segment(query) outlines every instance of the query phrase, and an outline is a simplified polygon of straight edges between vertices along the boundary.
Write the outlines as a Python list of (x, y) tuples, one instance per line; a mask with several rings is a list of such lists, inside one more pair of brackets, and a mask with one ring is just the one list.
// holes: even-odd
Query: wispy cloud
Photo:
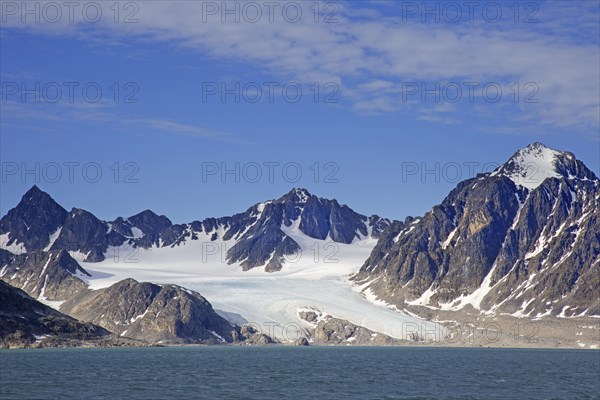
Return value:
[(54, 103), (41, 102), (35, 103), (30, 103), (14, 101), (3, 101), (0, 110), (0, 122), (8, 134), (14, 128), (22, 129), (27, 128), (47, 132), (55, 130), (61, 125), (77, 122), (118, 124), (125, 131), (141, 134), (148, 133), (149, 130), (169, 135), (178, 135), (213, 140), (232, 142), (242, 142), (239, 138), (228, 132), (214, 130), (165, 119), (149, 118), (123, 118), (117, 106), (108, 102), (91, 103), (85, 102), (71, 102), (61, 101)]
[(203, 138), (226, 141), (237, 141), (237, 138), (229, 133), (211, 130), (196, 126), (179, 123), (170, 120), (158, 119), (129, 119), (122, 121), (127, 124), (134, 124), (140, 130), (144, 128), (147, 128), (164, 133), (194, 137), (199, 138)]

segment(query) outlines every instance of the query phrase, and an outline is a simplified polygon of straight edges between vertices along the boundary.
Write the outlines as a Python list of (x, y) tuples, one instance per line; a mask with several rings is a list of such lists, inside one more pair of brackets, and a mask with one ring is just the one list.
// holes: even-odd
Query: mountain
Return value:
[(131, 279), (126, 279), (104, 289), (87, 292), (67, 302), (61, 307), (62, 311), (79, 319), (99, 325), (121, 336), (153, 342), (186, 343), (211, 342), (232, 342), (233, 326), (215, 312), (209, 302), (198, 293), (173, 285), (157, 285), (146, 282), (141, 283)]
[(67, 211), (59, 205), (47, 194), (34, 185), (30, 190), (25, 193), (17, 206), (9, 211), (0, 221), (0, 243), (2, 243), (2, 248), (10, 249), (12, 253), (21, 253), (43, 249), (49, 245), (51, 236), (56, 233), (61, 226), (65, 223), (67, 216)]
[(110, 333), (104, 329), (95, 325), (87, 323), (82, 323), (51, 308), (35, 300), (19, 289), (15, 288), (0, 279), (0, 347), (37, 347), (47, 345), (57, 345), (64, 346), (85, 344), (88, 341), (110, 340)]
[[(364, 216), (333, 200), (317, 197), (302, 189), (293, 189), (282, 197), (257, 204), (231, 217), (210, 218), (185, 224), (173, 224), (165, 216), (159, 216), (148, 210), (128, 218), (119, 217), (113, 221), (102, 221), (87, 211), (75, 208), (68, 212), (64, 222), (48, 236), (44, 249), (16, 255), (7, 250), (0, 253), (0, 274), (11, 283), (22, 288), (43, 301), (74, 317), (97, 324), (124, 337), (153, 341), (184, 342), (224, 340), (236, 343), (269, 343), (273, 334), (279, 339), (286, 339), (284, 331), (273, 332), (269, 322), (282, 315), (275, 306), (267, 307), (262, 302), (282, 302), (282, 297), (305, 291), (304, 279), (313, 280), (315, 276), (328, 276), (326, 282), (337, 288), (337, 280), (346, 278), (365, 258), (376, 240), (393, 221), (375, 216)], [(249, 277), (244, 284), (250, 289), (241, 308), (231, 309), (231, 297), (241, 293), (237, 287), (223, 288), (221, 295), (215, 297), (211, 287), (201, 286), (198, 290), (203, 293), (206, 289), (225, 309), (218, 312), (236, 323), (239, 327), (216, 328), (206, 327), (206, 321), (200, 319), (203, 299), (194, 297), (180, 286), (165, 284), (178, 282), (194, 288), (198, 273), (217, 277), (222, 273)], [(375, 307), (354, 294), (348, 284), (344, 290), (354, 299), (340, 309), (340, 291), (336, 290), (316, 304), (304, 299), (299, 306), (315, 305), (327, 310), (339, 310), (331, 315), (351, 326), (357, 323), (362, 308), (370, 309)], [(308, 273), (296, 274), (299, 281), (281, 280), (283, 284), (300, 288), (282, 291), (276, 282), (253, 281), (247, 270), (277, 271), (290, 262)], [(403, 316), (392, 324), (382, 325), (374, 316), (368, 324), (372, 329), (384, 326), (402, 337)], [(292, 322), (294, 329), (303, 321), (297, 317), (296, 307), (287, 308), (282, 326)], [(274, 296), (256, 298), (257, 293), (267, 293), (261, 287), (267, 283)], [(9, 232), (2, 232), (17, 244), (23, 239)], [(373, 315), (394, 315), (388, 310), (374, 310)], [(130, 277), (164, 284), (130, 282)], [(250, 329), (245, 316), (258, 325)], [(214, 257), (206, 259), (207, 253), (216, 249)], [(152, 274), (160, 269), (162, 278)], [(162, 299), (164, 293), (169, 293), (169, 299)], [(30, 204), (33, 214), (38, 207)], [(230, 298), (226, 305), (220, 300)], [(187, 276), (195, 282), (181, 279)]]
[[(230, 263), (238, 261), (245, 270), (264, 265), (266, 271), (276, 271), (281, 269), (285, 256), (295, 254), (301, 246), (284, 231), (282, 227), (295, 228), (309, 238), (347, 244), (366, 237), (378, 237), (391, 221), (376, 216), (366, 217), (355, 212), (345, 205), (340, 205), (337, 201), (320, 198), (303, 189), (294, 189), (281, 198), (256, 205), (243, 214), (239, 214), (224, 222), (225, 229), (224, 240), (233, 237), (237, 239), (235, 244), (227, 251), (227, 259)], [(247, 223), (239, 224), (242, 220)]]
[(35, 251), (30, 253), (15, 255), (5, 250), (0, 249), (0, 277), (8, 283), (25, 291), (39, 301), (51, 306), (58, 307), (64, 301), (87, 289), (87, 285), (84, 280), (92, 276), (78, 264), (65, 250), (47, 251)]
[(495, 170), (491, 175), (494, 176), (498, 175), (505, 176), (512, 180), (516, 185), (525, 187), (531, 190), (536, 188), (548, 178), (559, 178), (564, 177), (568, 179), (591, 180), (597, 179), (593, 173), (579, 160), (577, 160), (574, 154), (569, 152), (550, 149), (540, 142), (536, 142), (518, 151), (504, 164)]
[[(60, 311), (51, 315), (66, 315), (102, 327), (122, 338), (151, 343), (212, 343), (231, 342), (248, 344), (259, 343), (273, 343), (271, 338), (243, 327), (233, 326), (214, 311), (210, 303), (198, 293), (175, 285), (159, 285), (127, 279), (117, 282), (109, 287), (97, 290), (89, 290), (87, 282), (92, 276), (65, 250), (36, 251), (24, 254), (16, 254), (0, 249), (0, 277), (9, 284), (36, 298), (45, 307), (49, 306)], [(16, 344), (21, 338), (24, 345), (31, 345), (30, 335), (13, 337), (13, 331), (6, 333)], [(10, 303), (0, 303), (0, 314), (11, 314)], [(7, 327), (16, 325), (11, 322)], [(109, 345), (114, 345), (112, 338)]]
[[(198, 293), (175, 285), (158, 285), (126, 279), (100, 290), (90, 290), (86, 282), (91, 276), (65, 250), (45, 252), (41, 251), (16, 255), (0, 249), (0, 278), (9, 282), (0, 281), (14, 290), (22, 289), (30, 301), (23, 304), (40, 304), (33, 309), (27, 308), (27, 312), (41, 313), (37, 309), (46, 310), (48, 306), (61, 311), (51, 312), (53, 316), (81, 321), (106, 329), (106, 335), (113, 333), (124, 339), (104, 338), (107, 345), (157, 343), (221, 343), (266, 344), (274, 342), (270, 337), (243, 326), (233, 326), (214, 311), (210, 303)], [(10, 316), (6, 321), (8, 331), (4, 332), (5, 344), (13, 346), (29, 346), (39, 342), (31, 340), (31, 335), (22, 333), (27, 326), (35, 332), (40, 331), (39, 322), (17, 323), (9, 319), (20, 318), (13, 315), (12, 302), (0, 302), (0, 315)], [(24, 297), (20, 295), (14, 298), (18, 300)], [(129, 338), (138, 341), (130, 343)], [(36, 301), (28, 296), (37, 297)]]
[(128, 218), (120, 217), (110, 222), (102, 221), (86, 210), (73, 208), (69, 213), (47, 194), (34, 185), (22, 198), (18, 205), (7, 213), (0, 221), (0, 240), (2, 248), (18, 254), (44, 250), (63, 250), (81, 253), (86, 260), (92, 262), (103, 261), (109, 247), (122, 245), (129, 242), (133, 246), (149, 247), (158, 242), (158, 234), (173, 224), (164, 216), (159, 216), (148, 210)]
[(474, 310), (490, 315), (511, 315), (517, 317), (539, 318), (548, 315), (564, 317), (600, 316), (600, 180), (571, 153), (552, 150), (540, 143), (534, 143), (517, 152), (504, 164), (492, 172), (459, 183), (442, 202), (422, 217), (405, 226), (395, 224), (383, 235), (353, 280), (362, 286), (364, 293), (403, 309), (411, 309), (427, 313), (431, 310)]
[[(236, 215), (177, 224), (148, 210), (133, 216), (104, 222), (87, 211), (75, 208), (34, 235), (19, 220), (44, 220), (46, 214), (34, 199), (57, 211), (61, 208), (36, 188), (0, 221), (4, 241), (0, 255), (0, 276), (46, 303), (57, 307), (75, 317), (96, 323), (124, 337), (177, 343), (223, 341), (267, 344), (271, 337), (288, 343), (303, 339), (323, 343), (388, 344), (403, 340), (444, 341), (449, 328), (494, 322), (507, 332), (521, 317), (535, 323), (544, 346), (595, 346), (590, 321), (600, 316), (600, 228), (600, 180), (571, 153), (549, 149), (538, 142), (518, 151), (496, 170), (459, 183), (441, 203), (422, 216), (394, 222), (377, 216), (367, 217), (334, 200), (320, 198), (303, 189), (295, 189), (276, 199), (259, 203)], [(467, 332), (472, 344), (489, 345), (488, 337)], [(303, 317), (304, 310), (320, 310), (317, 324)], [(503, 335), (501, 346), (512, 346), (511, 336)]]
[(120, 246), (126, 241), (126, 237), (114, 231), (110, 230), (106, 223), (100, 220), (91, 213), (83, 209), (73, 208), (67, 216), (66, 220), (60, 229), (58, 236), (52, 244), (49, 250), (65, 250), (74, 252), (78, 252), (85, 255), (85, 259), (92, 262), (97, 261), (102, 261), (109, 246)]
[[(211, 218), (186, 224), (173, 224), (166, 216), (158, 216), (149, 209), (128, 218), (119, 217), (113, 221), (102, 221), (86, 210), (74, 208), (68, 213), (48, 195), (35, 186), (28, 191), (19, 204), (0, 220), (0, 236), (5, 239), (1, 247), (14, 253), (21, 253), (41, 250), (68, 251), (82, 261), (91, 262), (102, 262), (116, 248), (163, 248), (179, 246), (191, 241), (218, 242), (226, 248), (225, 261), (229, 264), (238, 263), (245, 270), (263, 266), (268, 271), (279, 271), (286, 256), (295, 254), (300, 248), (299, 244), (282, 230), (282, 226), (293, 228), (311, 238), (346, 244), (369, 237), (379, 237), (392, 221), (374, 215), (366, 217), (337, 202), (312, 195), (304, 189), (295, 189), (278, 199), (256, 204), (244, 212), (229, 217)], [(29, 229), (30, 224), (37, 229)]]
[(299, 251), (300, 245), (283, 228), (294, 229), (312, 239), (348, 244), (369, 237), (378, 237), (391, 222), (375, 215), (368, 217), (355, 212), (345, 205), (341, 205), (335, 200), (323, 199), (311, 194), (306, 189), (294, 189), (282, 197), (254, 205), (244, 212), (229, 217), (211, 218), (182, 225), (173, 225), (161, 233), (161, 247), (175, 247), (191, 240), (200, 240), (204, 242), (219, 242), (225, 249), (225, 261), (229, 264), (239, 263), (243, 271), (262, 266), (267, 272), (279, 271), (286, 257)]

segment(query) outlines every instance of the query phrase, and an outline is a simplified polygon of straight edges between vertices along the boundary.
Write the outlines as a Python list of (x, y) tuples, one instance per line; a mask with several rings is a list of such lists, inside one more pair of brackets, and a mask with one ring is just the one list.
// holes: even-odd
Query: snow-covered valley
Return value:
[(199, 292), (225, 317), (235, 323), (250, 323), (281, 340), (294, 339), (298, 328), (309, 328), (308, 323), (297, 316), (299, 309), (311, 308), (369, 329), (397, 338), (406, 338), (408, 334), (418, 331), (436, 332), (441, 326), (421, 320), (367, 300), (361, 292), (349, 281), (349, 277), (358, 270), (371, 251), (376, 242), (374, 238), (365, 237), (350, 244), (336, 243), (329, 240), (317, 240), (304, 235), (296, 224), (282, 229), (300, 245), (301, 251), (287, 257), (282, 270), (269, 273), (258, 267), (244, 272), (239, 263), (227, 264), (223, 258), (230, 242), (219, 239), (211, 242), (209, 234), (201, 233), (198, 239), (184, 242), (178, 246), (144, 249), (135, 249), (124, 246), (110, 249), (105, 260), (98, 263), (83, 262), (80, 254), (73, 254), (92, 276), (89, 280), (90, 289), (101, 289), (126, 278), (159, 283), (174, 283)]

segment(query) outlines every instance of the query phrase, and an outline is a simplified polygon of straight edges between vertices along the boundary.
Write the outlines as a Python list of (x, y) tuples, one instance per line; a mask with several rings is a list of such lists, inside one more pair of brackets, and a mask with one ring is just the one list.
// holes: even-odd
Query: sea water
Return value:
[(0, 400), (51, 399), (110, 399), (146, 400), (151, 399), (421, 399), (600, 399), (600, 351), (584, 350), (571, 350), (375, 347), (284, 347), (191, 346), (187, 347), (0, 350)]

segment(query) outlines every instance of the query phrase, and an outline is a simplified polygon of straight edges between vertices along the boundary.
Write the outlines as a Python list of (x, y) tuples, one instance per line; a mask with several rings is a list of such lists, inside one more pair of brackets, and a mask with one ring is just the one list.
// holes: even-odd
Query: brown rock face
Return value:
[(157, 285), (145, 282), (140, 283), (132, 279), (125, 279), (105, 289), (89, 292), (75, 298), (63, 305), (62, 309), (67, 313), (79, 319), (97, 324), (121, 336), (153, 342), (184, 343), (224, 343), (233, 341), (232, 334), (234, 327), (221, 317), (216, 314), (209, 302), (198, 293), (173, 285)]
[(25, 254), (15, 255), (0, 249), (0, 278), (13, 286), (20, 288), (36, 299), (56, 301), (64, 301), (87, 289), (87, 285), (81, 278), (90, 276), (65, 250), (49, 251), (37, 251)]
[(22, 347), (43, 346), (44, 342), (51, 340), (57, 345), (81, 345), (84, 341), (106, 339), (111, 333), (98, 326), (88, 323), (82, 323), (51, 308), (35, 300), (22, 291), (0, 280), (0, 347)]

